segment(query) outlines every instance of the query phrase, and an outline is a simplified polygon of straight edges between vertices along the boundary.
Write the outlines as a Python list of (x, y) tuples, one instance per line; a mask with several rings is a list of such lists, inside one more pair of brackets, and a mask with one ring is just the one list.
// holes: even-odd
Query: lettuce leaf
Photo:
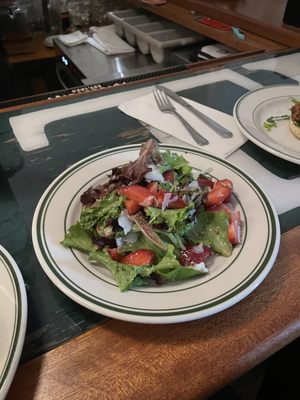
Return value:
[(164, 165), (160, 166), (160, 170), (162, 173), (168, 170), (174, 170), (180, 174), (185, 175), (183, 176), (188, 176), (191, 174), (192, 168), (189, 164), (189, 163), (184, 157), (179, 155), (174, 152), (169, 151), (171, 150), (166, 150), (166, 152), (161, 153), (161, 155), (163, 159), (163, 164)]
[(81, 227), (87, 231), (93, 231), (94, 226), (97, 226), (97, 230), (100, 231), (104, 229), (108, 221), (119, 216), (121, 212), (122, 208), (123, 197), (119, 196), (116, 192), (113, 192), (107, 196), (96, 201), (96, 204), (92, 207), (83, 207), (80, 217), (80, 223)]
[(117, 283), (119, 288), (122, 292), (128, 289), (133, 286), (139, 286), (146, 285), (147, 281), (142, 278), (146, 278), (150, 276), (154, 269), (154, 267), (148, 266), (138, 266), (126, 265), (116, 261), (112, 260), (110, 255), (105, 249), (100, 251), (94, 251), (90, 253), (89, 259), (103, 265), (110, 270), (113, 276)]
[(175, 249), (180, 251), (185, 249), (185, 242), (186, 242), (182, 236), (177, 233), (168, 232), (163, 230), (157, 229), (155, 229), (156, 232), (163, 241), (167, 243), (172, 244), (175, 248)]
[(186, 227), (186, 221), (191, 211), (194, 207), (193, 203), (188, 204), (190, 205), (180, 209), (167, 209), (163, 210), (158, 208), (152, 207), (148, 207), (145, 209), (146, 215), (150, 217), (149, 224), (155, 224), (166, 223), (170, 231), (172, 230), (180, 234), (181, 234)]
[(61, 244), (66, 247), (71, 247), (87, 253), (94, 251), (97, 247), (92, 243), (92, 240), (88, 233), (82, 228), (79, 222), (77, 222), (77, 223), (71, 226), (65, 236), (63, 241), (61, 241)]
[(158, 274), (168, 281), (174, 281), (186, 279), (203, 274), (203, 272), (193, 268), (189, 267), (181, 266), (174, 253), (174, 247), (169, 244), (167, 252), (160, 262), (154, 266), (154, 272)]
[(123, 244), (119, 250), (120, 253), (128, 252), (132, 252), (136, 251), (140, 249), (145, 249), (153, 251), (155, 253), (157, 260), (159, 260), (163, 257), (166, 252), (167, 251), (163, 250), (157, 246), (151, 241), (141, 232), (140, 232), (138, 236), (138, 239), (133, 243), (129, 243), (127, 242)]
[(213, 251), (214, 251), (224, 256), (230, 256), (232, 252), (232, 245), (228, 239), (228, 230), (229, 218), (227, 214), (223, 211), (217, 212), (207, 212), (202, 210), (196, 215), (196, 219), (192, 226), (185, 232), (184, 237), (188, 242), (195, 244), (202, 243), (211, 247)]
[(132, 287), (147, 285), (147, 279), (152, 273), (156, 273), (163, 277), (166, 281), (175, 281), (189, 278), (203, 273), (192, 268), (186, 267), (182, 267), (176, 258), (173, 245), (169, 245), (166, 252), (156, 246), (141, 233), (139, 239), (133, 244), (128, 243), (121, 248), (125, 251), (134, 251), (143, 248), (154, 251), (159, 261), (157, 265), (149, 266), (139, 266), (126, 265), (116, 261), (112, 260), (110, 254), (105, 250), (97, 250), (90, 237), (87, 232), (83, 230), (79, 223), (71, 226), (62, 243), (66, 247), (72, 247), (89, 254), (89, 260), (94, 261), (104, 266), (110, 270), (121, 291), (125, 291)]

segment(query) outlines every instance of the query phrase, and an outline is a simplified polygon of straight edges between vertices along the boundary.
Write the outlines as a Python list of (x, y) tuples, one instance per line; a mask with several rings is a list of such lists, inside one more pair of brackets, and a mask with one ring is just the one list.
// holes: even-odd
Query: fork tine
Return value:
[(172, 105), (167, 95), (162, 91), (160, 91), (160, 94), (163, 100), (166, 107), (171, 107)]
[(155, 88), (153, 91), (153, 93), (154, 97), (157, 104), (160, 109), (161, 109), (161, 105), (160, 100), (158, 96), (158, 92)]
[(163, 108), (167, 108), (167, 106), (165, 98), (163, 95), (164, 94), (160, 91), (159, 90), (158, 95), (161, 101), (161, 103), (163, 107)]
[(178, 118), (191, 135), (197, 144), (202, 145), (206, 145), (210, 142), (205, 138), (197, 131), (178, 113), (166, 94), (161, 90), (160, 90), (156, 88), (153, 90), (153, 94), (158, 107), (160, 111), (173, 114), (174, 115)]
[(153, 91), (154, 96), (159, 108), (160, 108), (161, 111), (170, 111), (171, 108), (173, 108), (173, 106), (172, 104), (165, 93), (162, 91), (156, 88)]
[(165, 109), (165, 105), (162, 96), (161, 98), (161, 94), (159, 90), (155, 89), (154, 89), (153, 93), (157, 104), (160, 110), (163, 111)]
[(158, 95), (160, 98), (162, 104), (165, 109), (167, 106), (164, 95), (163, 94), (160, 90), (158, 93)]

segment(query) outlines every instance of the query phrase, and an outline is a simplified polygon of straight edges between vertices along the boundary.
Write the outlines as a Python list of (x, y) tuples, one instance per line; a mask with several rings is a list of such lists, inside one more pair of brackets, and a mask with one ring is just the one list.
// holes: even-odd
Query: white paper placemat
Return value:
[(197, 147), (204, 151), (223, 157), (226, 157), (242, 145), (246, 140), (237, 127), (232, 116), (188, 99), (185, 99), (187, 102), (206, 115), (226, 128), (233, 133), (233, 137), (225, 139), (221, 137), (196, 116), (188, 110), (179, 104), (171, 100), (179, 114), (188, 121), (190, 125), (209, 141), (209, 145), (201, 146), (197, 144), (177, 117), (171, 114), (160, 111), (156, 103), (153, 93), (149, 94), (119, 105), (120, 110), (144, 123), (162, 131), (184, 142)]
[[(53, 121), (74, 116), (97, 111), (111, 107), (115, 107), (120, 104), (150, 93), (152, 92), (153, 86), (149, 86), (132, 90), (115, 93), (65, 105), (54, 104), (51, 108), (47, 108), (37, 111), (26, 113), (12, 117), (9, 120), (13, 131), (21, 147), (25, 151), (30, 151), (47, 146), (49, 143), (44, 131), (45, 125)], [(175, 91), (179, 91), (203, 85), (224, 81), (229, 81), (246, 89), (250, 90), (263, 86), (256, 82), (235, 72), (228, 69), (221, 70), (175, 80), (166, 84), (170, 89)], [(64, 133), (62, 128), (62, 134)]]

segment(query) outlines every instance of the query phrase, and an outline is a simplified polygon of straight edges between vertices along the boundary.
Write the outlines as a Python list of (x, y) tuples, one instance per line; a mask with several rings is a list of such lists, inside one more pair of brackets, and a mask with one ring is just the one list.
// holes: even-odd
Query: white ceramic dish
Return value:
[(250, 140), (263, 149), (281, 158), (300, 165), (300, 140), (295, 137), (290, 130), (288, 120), (281, 121), (277, 123), (277, 127), (273, 128), (268, 133), (263, 126), (264, 122), (271, 116), (290, 115), (290, 108), (294, 105), (289, 98), (293, 97), (300, 101), (300, 87), (295, 85), (276, 85), (265, 87), (248, 92), (237, 101), (234, 108), (234, 117), (236, 122), (243, 133)]
[(23, 347), (27, 321), (27, 300), (25, 288), (22, 276), (17, 265), (9, 253), (0, 245), (0, 324), (1, 328), (0, 353), (0, 400), (4, 399), (10, 386), (17, 368)]
[(108, 270), (103, 267), (90, 264), (86, 256), (79, 252), (64, 248), (60, 243), (71, 224), (78, 220), (81, 207), (79, 199), (81, 194), (90, 187), (106, 181), (111, 168), (119, 166), (137, 158), (140, 145), (129, 145), (101, 152), (80, 161), (62, 173), (47, 189), (37, 205), (33, 220), (32, 228), (33, 246), (43, 269), (56, 286), (78, 303), (94, 311), (110, 317), (129, 321), (147, 323), (168, 323), (179, 322), (201, 318), (219, 312), (243, 299), (261, 283), (272, 267), (278, 251), (280, 236), (278, 219), (273, 207), (266, 196), (250, 177), (227, 161), (200, 151), (176, 146), (161, 146), (161, 150), (168, 149), (184, 156), (198, 172), (212, 167), (212, 175), (219, 178), (230, 178), (234, 183), (236, 208), (240, 210), (243, 223), (243, 243), (234, 249), (232, 256), (228, 258), (217, 256), (209, 266), (209, 273), (197, 278), (160, 286), (137, 288), (121, 293)]
[(59, 36), (57, 35), (51, 35), (53, 36), (49, 36), (44, 39), (43, 43), (45, 46), (53, 48), (54, 46), (54, 40)]

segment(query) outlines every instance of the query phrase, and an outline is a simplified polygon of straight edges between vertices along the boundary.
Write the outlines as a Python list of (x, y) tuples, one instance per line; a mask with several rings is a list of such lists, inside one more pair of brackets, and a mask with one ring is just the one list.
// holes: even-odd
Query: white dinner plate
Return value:
[(276, 85), (272, 86), (268, 86), (251, 91), (247, 93), (238, 100), (235, 105), (233, 114), (236, 122), (241, 130), (247, 138), (263, 149), (281, 158), (300, 165), (300, 140), (293, 135), (289, 128), (289, 121), (285, 120), (277, 122), (277, 127), (273, 128), (269, 131), (266, 131), (263, 126), (264, 122), (271, 116), (290, 115), (290, 109), (293, 105), (290, 97), (293, 97), (300, 101), (300, 87), (296, 85)]
[(134, 288), (121, 293), (107, 268), (89, 263), (87, 257), (81, 252), (63, 247), (60, 243), (69, 227), (79, 219), (80, 211), (80, 195), (91, 186), (95, 186), (106, 181), (111, 169), (137, 159), (141, 145), (128, 145), (104, 151), (90, 156), (78, 162), (59, 175), (45, 192), (37, 205), (33, 220), (32, 231), (34, 249), (43, 269), (56, 286), (78, 303), (94, 311), (110, 317), (130, 321), (146, 323), (167, 323), (180, 322), (204, 317), (220, 311), (238, 302), (250, 293), (261, 283), (272, 267), (278, 251), (280, 236), (278, 219), (273, 207), (264, 193), (248, 175), (228, 162), (217, 157), (200, 151), (178, 146), (160, 145), (161, 150), (169, 149), (185, 157), (197, 172), (211, 169), (211, 174), (218, 178), (230, 178), (234, 184), (236, 209), (240, 210), (243, 224), (243, 233), (242, 244), (236, 247), (230, 257), (215, 256), (208, 266), (209, 272), (203, 276), (183, 281), (157, 286)]
[(22, 276), (15, 261), (7, 251), (0, 245), (0, 335), (0, 400), (4, 399), (10, 386), (17, 368), (23, 347), (27, 321), (27, 300), (25, 288)]

